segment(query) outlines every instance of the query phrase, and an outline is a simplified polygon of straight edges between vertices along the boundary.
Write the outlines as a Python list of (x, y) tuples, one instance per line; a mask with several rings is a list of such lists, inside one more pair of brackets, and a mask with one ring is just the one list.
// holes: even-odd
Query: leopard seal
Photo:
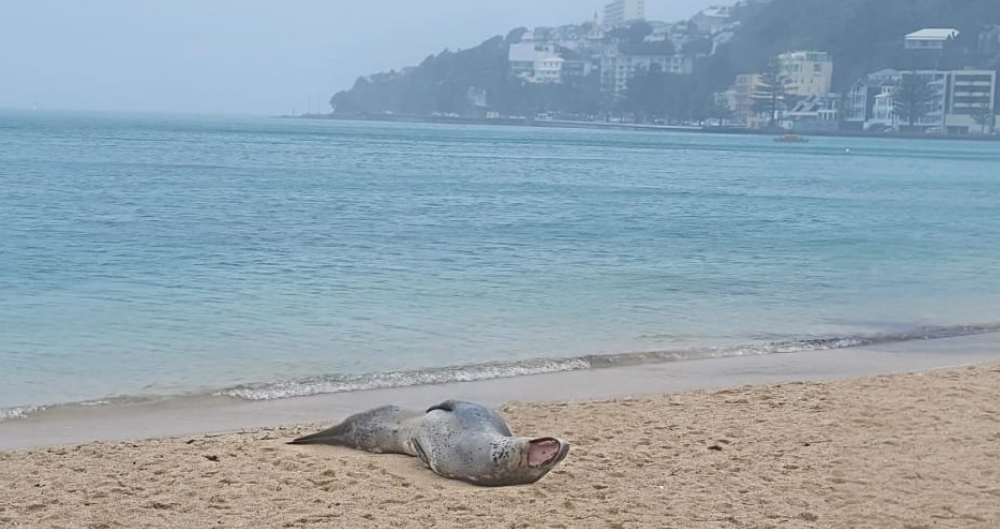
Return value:
[(480, 404), (457, 400), (449, 400), (423, 411), (403, 409), (397, 406), (384, 406), (353, 415), (334, 427), (294, 440), (290, 444), (318, 444), (349, 447), (374, 453), (394, 453), (418, 457), (426, 466), (439, 475), (480, 486), (492, 487), (531, 484), (543, 477), (568, 455), (569, 445), (566, 441), (551, 437), (531, 438), (515, 436), (499, 414)]

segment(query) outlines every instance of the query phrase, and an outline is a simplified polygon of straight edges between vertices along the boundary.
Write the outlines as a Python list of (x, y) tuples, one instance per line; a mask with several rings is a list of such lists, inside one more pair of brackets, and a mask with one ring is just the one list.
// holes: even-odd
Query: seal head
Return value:
[(430, 408), (423, 418), (413, 443), (422, 461), (438, 474), (482, 486), (503, 486), (535, 483), (568, 455), (569, 443), (553, 437), (531, 438), (514, 436), (505, 422), (495, 411), (475, 403), (450, 400)]

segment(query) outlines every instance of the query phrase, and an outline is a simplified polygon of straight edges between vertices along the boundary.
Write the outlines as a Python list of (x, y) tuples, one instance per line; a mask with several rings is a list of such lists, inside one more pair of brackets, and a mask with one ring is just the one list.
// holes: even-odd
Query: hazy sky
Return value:
[[(0, 107), (62, 109), (274, 114), (313, 109), (336, 91), (350, 87), (358, 76), (419, 63), (425, 56), (446, 49), (468, 48), (517, 26), (551, 25), (588, 21), (605, 2), (601, 0), (93, 0), (0, 0)], [(646, 0), (649, 19), (679, 20), (724, 0)]]

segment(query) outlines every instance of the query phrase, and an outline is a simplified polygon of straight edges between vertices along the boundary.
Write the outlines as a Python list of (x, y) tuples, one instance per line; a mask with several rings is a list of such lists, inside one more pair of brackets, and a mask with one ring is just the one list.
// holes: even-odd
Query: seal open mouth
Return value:
[(565, 456), (566, 451), (560, 442), (553, 438), (541, 438), (530, 441), (528, 456), (528, 463), (530, 467), (535, 468), (542, 466), (549, 463), (556, 462)]

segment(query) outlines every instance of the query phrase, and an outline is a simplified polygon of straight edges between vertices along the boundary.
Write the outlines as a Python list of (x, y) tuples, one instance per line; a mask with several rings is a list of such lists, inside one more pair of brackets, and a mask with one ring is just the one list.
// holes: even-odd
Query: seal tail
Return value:
[(350, 434), (354, 428), (346, 422), (317, 433), (298, 438), (287, 443), (291, 445), (304, 445), (317, 444), (337, 446), (344, 446), (356, 448), (356, 443), (352, 442)]

